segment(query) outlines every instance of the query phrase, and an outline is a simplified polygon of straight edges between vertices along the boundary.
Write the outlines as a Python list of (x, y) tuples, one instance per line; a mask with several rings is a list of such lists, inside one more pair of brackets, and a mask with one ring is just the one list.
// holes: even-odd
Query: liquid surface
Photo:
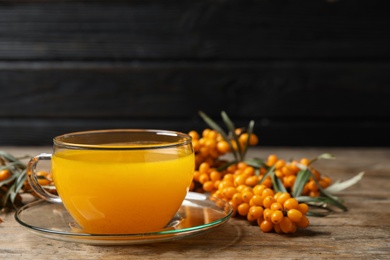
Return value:
[(192, 179), (194, 167), (194, 155), (178, 148), (171, 149), (139, 150), (135, 151), (73, 150), (66, 150), (55, 153), (52, 159), (52, 168), (54, 180), (57, 190), (66, 208), (72, 216), (85, 231), (89, 233), (113, 234), (147, 232), (160, 229), (166, 225), (178, 210), (187, 192)]

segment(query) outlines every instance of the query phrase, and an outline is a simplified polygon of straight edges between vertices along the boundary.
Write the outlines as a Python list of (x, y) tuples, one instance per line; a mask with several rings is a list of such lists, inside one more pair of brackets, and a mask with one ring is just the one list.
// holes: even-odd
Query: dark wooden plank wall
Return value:
[(219, 121), (221, 110), (227, 111), (238, 127), (245, 125), (254, 118), (261, 145), (316, 146), (389, 146), (388, 134), (390, 129), (390, 75), (390, 21), (387, 9), (383, 5), (386, 1), (340, 0), (274, 0), (201, 0), (83, 1), (0, 1), (0, 145), (47, 145), (55, 135), (71, 131), (107, 128), (160, 128), (184, 131), (204, 129), (205, 125), (196, 112), (202, 110)]

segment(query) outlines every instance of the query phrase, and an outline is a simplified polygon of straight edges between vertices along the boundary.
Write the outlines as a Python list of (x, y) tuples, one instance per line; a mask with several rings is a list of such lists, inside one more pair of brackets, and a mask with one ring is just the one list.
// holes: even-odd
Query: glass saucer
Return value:
[(176, 215), (166, 227), (155, 232), (128, 234), (93, 234), (83, 233), (74, 220), (66, 210), (62, 204), (51, 203), (41, 200), (30, 203), (19, 209), (15, 214), (15, 219), (24, 227), (33, 233), (47, 238), (70, 242), (84, 243), (95, 245), (119, 245), (142, 244), (159, 242), (179, 239), (208, 232), (228, 221), (232, 214), (232, 209), (229, 203), (219, 199), (203, 194), (189, 192)]

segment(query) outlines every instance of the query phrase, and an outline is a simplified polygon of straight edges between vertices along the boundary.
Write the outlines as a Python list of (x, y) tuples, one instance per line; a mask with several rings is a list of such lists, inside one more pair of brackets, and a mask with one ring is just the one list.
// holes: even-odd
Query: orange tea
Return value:
[(68, 211), (85, 232), (92, 233), (133, 233), (154, 231), (163, 228), (176, 213), (185, 197), (192, 179), (194, 167), (194, 155), (185, 149), (171, 148), (164, 149), (124, 150), (65, 150), (56, 152), (52, 158), (52, 168), (54, 181), (59, 195)]

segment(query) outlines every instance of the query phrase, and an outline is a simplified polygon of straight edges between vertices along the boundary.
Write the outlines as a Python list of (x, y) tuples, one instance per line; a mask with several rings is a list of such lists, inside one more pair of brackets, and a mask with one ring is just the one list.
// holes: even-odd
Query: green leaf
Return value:
[(360, 173), (350, 179), (347, 180), (342, 182), (340, 181), (338, 181), (326, 188), (325, 191), (329, 192), (330, 193), (335, 193), (346, 189), (352, 186), (358, 182), (362, 179), (365, 173), (364, 172), (360, 172)]
[(247, 151), (249, 146), (250, 138), (253, 132), (254, 126), (254, 122), (255, 121), (251, 120), (248, 125), (248, 131), (247, 129), (248, 138), (245, 143), (244, 148), (242, 152), (241, 159), (243, 160), (245, 158), (246, 154)]
[(272, 175), (275, 168), (273, 165), (272, 168), (271, 166), (263, 176), (259, 182), (257, 183), (262, 184), (263, 182), (267, 177)]
[(252, 158), (248, 159), (244, 160), (244, 161), (246, 164), (255, 168), (263, 168), (268, 169), (269, 166), (264, 162), (264, 160), (257, 158)]
[(232, 151), (235, 155), (235, 159), (236, 158), (241, 161), (243, 160), (242, 155), (242, 151), (240, 146), (239, 143), (238, 137), (235, 132), (236, 127), (225, 111), (222, 111), (221, 114), (223, 120), (230, 133), (232, 134), (233, 139), (236, 143), (238, 154), (237, 153), (234, 148)]
[(273, 171), (271, 175), (270, 175), (272, 180), (273, 186), (273, 190), (274, 188), (275, 193), (278, 192), (287, 192), (287, 191), (281, 180), (276, 176), (274, 172)]
[(324, 153), (320, 155), (313, 159), (309, 162), (309, 165), (313, 163), (318, 160), (323, 159), (333, 159), (337, 158), (333, 155), (329, 153)]
[(304, 170), (302, 170), (298, 172), (294, 185), (292, 191), (292, 197), (297, 197), (301, 195), (305, 185), (307, 182), (311, 175), (311, 173), (309, 169), (307, 168)]

